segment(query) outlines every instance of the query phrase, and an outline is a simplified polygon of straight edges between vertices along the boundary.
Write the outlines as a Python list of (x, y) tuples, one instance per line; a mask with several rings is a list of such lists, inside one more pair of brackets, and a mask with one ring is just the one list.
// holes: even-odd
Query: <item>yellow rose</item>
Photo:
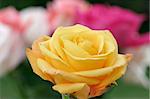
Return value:
[(127, 64), (130, 58), (130, 54), (126, 55), (118, 54), (118, 47), (116, 41), (112, 35), (108, 30), (92, 30), (84, 26), (80, 25), (74, 25), (76, 26), (64, 27), (59, 27), (54, 33), (52, 37), (47, 36), (43, 36), (38, 39), (34, 42), (32, 46), (32, 50), (27, 48), (26, 53), (28, 58), (32, 66), (33, 71), (38, 75), (45, 80), (47, 80), (55, 84), (53, 87), (53, 89), (63, 94), (71, 94), (75, 96), (79, 99), (87, 99), (88, 97), (92, 97), (100, 95), (107, 89), (109, 85), (113, 83), (125, 73)]

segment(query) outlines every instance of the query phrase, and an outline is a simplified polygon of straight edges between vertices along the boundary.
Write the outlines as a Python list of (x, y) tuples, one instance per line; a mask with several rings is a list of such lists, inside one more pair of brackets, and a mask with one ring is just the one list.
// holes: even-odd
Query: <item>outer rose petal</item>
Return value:
[(118, 55), (117, 61), (111, 66), (106, 67), (104, 68), (92, 70), (87, 71), (75, 72), (74, 73), (82, 76), (89, 77), (95, 77), (102, 76), (108, 74), (113, 71), (113, 70), (117, 68), (125, 65), (126, 63), (126, 58), (124, 56), (120, 55)]
[(93, 97), (98, 96), (104, 93), (107, 88), (108, 85), (112, 83), (123, 75), (126, 70), (126, 66), (124, 66), (119, 68), (116, 70), (112, 72), (114, 73), (112, 73), (103, 80), (102, 83), (101, 83), (98, 85), (91, 87), (90, 96)]
[(72, 73), (65, 72), (58, 70), (54, 69), (51, 65), (42, 59), (38, 59), (37, 63), (39, 68), (45, 73), (52, 75), (55, 75), (53, 76), (58, 75), (62, 77), (60, 78), (62, 78), (68, 81), (68, 82), (72, 82), (76, 83), (81, 82), (82, 83), (86, 83), (90, 85), (93, 84), (98, 84), (99, 82), (100, 81), (93, 78), (88, 78), (76, 75)]
[[(129, 59), (126, 59), (126, 64), (123, 64), (125, 65), (116, 69), (111, 73), (104, 78), (102, 82), (99, 83), (101, 84), (96, 85), (91, 87), (90, 96), (93, 97), (101, 95), (107, 88), (107, 86), (114, 82), (116, 80), (120, 78), (125, 72), (127, 67), (126, 68), (127, 64), (127, 60)], [(124, 55), (121, 56), (126, 58), (126, 56), (122, 56)]]
[(51, 38), (48, 36), (44, 36), (46, 35), (39, 37), (38, 39), (33, 42), (32, 47), (33, 52), (37, 55), (35, 56), (42, 57), (43, 57), (41, 54), (40, 48), (39, 47), (39, 43), (45, 41), (49, 40)]
[(87, 84), (83, 87), (85, 88), (83, 88), (79, 91), (73, 94), (73, 95), (77, 97), (77, 99), (88, 99), (90, 90), (89, 86)]
[(90, 91), (90, 89), (87, 85), (86, 83), (63, 83), (65, 84), (60, 84), (53, 86), (53, 89), (63, 94), (72, 94), (73, 92), (73, 96), (74, 94), (77, 98), (78, 99), (87, 99)]
[(51, 81), (52, 83), (53, 81), (53, 80), (50, 76), (50, 75), (45, 74), (38, 68), (37, 63), (37, 58), (30, 49), (26, 49), (26, 54), (31, 64), (33, 71), (34, 72), (42, 78), (42, 79)]
[(85, 83), (67, 83), (63, 84), (58, 84), (54, 86), (53, 85), (53, 89), (58, 91), (63, 94), (67, 94), (65, 93), (69, 94), (73, 93), (82, 89), (85, 85)]

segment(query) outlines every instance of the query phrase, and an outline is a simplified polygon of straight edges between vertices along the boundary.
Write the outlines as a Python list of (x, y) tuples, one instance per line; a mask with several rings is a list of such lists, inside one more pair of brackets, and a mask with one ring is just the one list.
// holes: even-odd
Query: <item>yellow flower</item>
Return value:
[(114, 83), (118, 79), (125, 73), (127, 64), (131, 57), (130, 53), (126, 55), (118, 54), (118, 47), (116, 41), (112, 35), (108, 30), (92, 30), (84, 26), (80, 25), (73, 25), (75, 26), (65, 27), (59, 27), (54, 33), (52, 37), (47, 36), (43, 36), (33, 42), (32, 49), (27, 49), (26, 52), (28, 58), (32, 66), (33, 71), (38, 75), (45, 80), (47, 80), (55, 84), (53, 87), (53, 89), (63, 94), (71, 94), (75, 96), (79, 99), (85, 99), (103, 94), (110, 84)]

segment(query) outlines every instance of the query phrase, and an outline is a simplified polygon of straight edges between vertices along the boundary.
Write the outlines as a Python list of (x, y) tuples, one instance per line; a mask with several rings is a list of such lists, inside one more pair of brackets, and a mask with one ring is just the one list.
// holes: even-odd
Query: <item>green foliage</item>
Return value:
[(51, 87), (52, 87), (52, 83), (45, 81), (35, 74), (33, 73), (30, 65), (26, 59), (16, 70), (10, 73), (1, 79), (0, 80), (0, 97), (2, 97), (2, 99), (50, 99), (60, 99), (61, 97), (57, 92), (53, 91)]

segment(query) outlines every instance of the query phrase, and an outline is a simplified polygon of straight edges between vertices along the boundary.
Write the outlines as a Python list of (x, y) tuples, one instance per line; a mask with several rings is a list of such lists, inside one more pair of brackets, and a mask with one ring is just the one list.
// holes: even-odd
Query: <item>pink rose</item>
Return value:
[(84, 0), (54, 0), (54, 1), (49, 3), (48, 6), (49, 22), (50, 20), (51, 27), (53, 30), (57, 27), (59, 26), (63, 26), (72, 25), (73, 23), (74, 18), (75, 18), (76, 11), (79, 10), (83, 11), (83, 10), (87, 9), (88, 5)]
[(77, 16), (75, 20), (75, 23), (79, 23), (90, 27), (94, 29), (107, 29), (111, 30), (113, 34), (117, 40), (118, 44), (119, 42), (120, 47), (127, 47), (141, 45), (147, 43), (148, 43), (149, 39), (149, 37), (148, 39), (149, 34), (141, 35), (140, 36), (138, 32), (140, 27), (142, 23), (145, 19), (145, 17), (144, 16), (133, 12), (129, 10), (114, 6), (108, 6), (100, 4), (96, 5), (92, 5), (88, 10), (84, 11), (79, 11), (77, 12)]
[(13, 28), (14, 30), (21, 33), (21, 32), (23, 28), (20, 18), (19, 12), (14, 8), (13, 7), (10, 7), (2, 9), (0, 11), (0, 23), (6, 24)]

